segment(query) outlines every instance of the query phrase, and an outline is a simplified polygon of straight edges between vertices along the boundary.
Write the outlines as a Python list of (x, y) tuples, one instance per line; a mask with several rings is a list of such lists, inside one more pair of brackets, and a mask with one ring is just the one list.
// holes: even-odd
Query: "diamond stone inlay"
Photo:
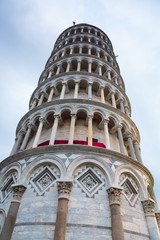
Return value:
[(137, 200), (139, 195), (138, 193), (138, 189), (137, 187), (131, 178), (127, 177), (121, 182), (121, 186), (123, 187), (123, 193), (131, 205), (132, 206), (134, 206)]
[(55, 183), (56, 177), (51, 170), (47, 167), (44, 169), (35, 176), (31, 181), (31, 183), (37, 192), (41, 195), (52, 185)]
[(83, 172), (75, 179), (78, 184), (85, 192), (89, 197), (91, 197), (101, 188), (104, 183), (104, 181), (97, 175), (93, 169), (89, 168), (84, 172)]

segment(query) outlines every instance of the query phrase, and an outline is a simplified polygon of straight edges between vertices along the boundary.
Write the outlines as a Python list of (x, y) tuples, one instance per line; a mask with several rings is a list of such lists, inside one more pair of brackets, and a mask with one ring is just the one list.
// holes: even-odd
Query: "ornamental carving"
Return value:
[(143, 201), (142, 202), (142, 203), (145, 215), (155, 215), (154, 211), (155, 207), (155, 203), (152, 199), (148, 199)]
[(155, 214), (157, 222), (159, 228), (160, 230), (160, 212), (156, 212)]
[(121, 192), (122, 190), (118, 188), (110, 187), (112, 188), (110, 188), (107, 190), (108, 194), (109, 201), (110, 205), (116, 204), (120, 205), (120, 198)]
[(64, 195), (69, 195), (71, 191), (73, 183), (70, 181), (57, 181), (58, 191), (59, 196)]
[(13, 200), (11, 201), (21, 201), (21, 199), (23, 195), (23, 194), (25, 191), (26, 187), (23, 185), (16, 185), (18, 186), (14, 186), (12, 187), (13, 191)]

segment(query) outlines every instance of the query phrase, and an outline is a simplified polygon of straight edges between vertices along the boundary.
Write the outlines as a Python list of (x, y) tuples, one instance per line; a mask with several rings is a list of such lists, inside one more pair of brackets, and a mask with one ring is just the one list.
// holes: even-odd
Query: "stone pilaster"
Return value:
[(10, 240), (14, 229), (14, 226), (15, 224), (18, 211), (21, 201), (23, 194), (26, 188), (27, 187), (22, 184), (20, 185), (15, 184), (12, 186), (13, 192), (13, 200), (12, 198), (11, 203), (8, 212), (5, 222), (3, 226), (2, 231), (0, 236), (0, 240)]
[(58, 193), (58, 203), (57, 214), (55, 230), (54, 235), (54, 240), (65, 240), (66, 226), (67, 221), (68, 205), (69, 198), (72, 187), (72, 181), (57, 181)]
[(160, 232), (160, 212), (155, 212), (155, 217), (156, 215), (157, 224)]
[(111, 218), (112, 232), (112, 240), (124, 240), (124, 233), (122, 221), (120, 210), (120, 198), (121, 192), (122, 190), (118, 188), (112, 187), (108, 189), (107, 189), (109, 201), (111, 214)]
[(155, 204), (154, 200), (153, 200), (149, 198), (149, 199), (142, 200), (142, 203), (146, 219), (149, 233), (150, 237), (151, 240), (159, 240), (160, 238), (159, 231), (155, 215)]

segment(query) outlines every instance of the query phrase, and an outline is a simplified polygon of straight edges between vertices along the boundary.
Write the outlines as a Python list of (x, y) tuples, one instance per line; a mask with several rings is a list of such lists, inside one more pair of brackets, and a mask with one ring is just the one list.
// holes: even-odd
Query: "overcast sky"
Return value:
[(1, 75), (0, 86), (1, 93), (0, 108), (1, 112), (0, 123), (0, 139), (1, 161), (8, 156), (14, 143), (16, 127), (19, 121), (28, 110), (28, 106), (30, 97), (37, 85), (39, 77), (44, 68), (45, 64), (51, 53), (55, 41), (62, 31), (71, 26), (73, 20), (77, 23), (86, 23), (94, 25), (103, 30), (108, 36), (112, 42), (115, 54), (120, 56), (117, 58), (126, 87), (126, 92), (130, 100), (132, 108), (132, 118), (140, 131), (142, 156), (145, 165), (151, 172), (155, 181), (155, 185), (154, 189), (160, 207), (160, 169), (159, 165), (160, 157), (160, 126), (159, 122), (160, 118), (160, 15), (160, 0), (154, 0), (79, 0), (72, 0), (68, 1), (62, 0), (0, 0), (0, 71)]

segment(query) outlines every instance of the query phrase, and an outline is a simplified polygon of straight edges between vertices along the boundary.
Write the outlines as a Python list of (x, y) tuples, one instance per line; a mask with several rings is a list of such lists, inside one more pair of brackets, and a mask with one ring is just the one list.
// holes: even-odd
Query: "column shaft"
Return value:
[(92, 62), (89, 62), (88, 65), (88, 72), (91, 73), (92, 71)]
[(16, 220), (17, 215), (19, 208), (22, 196), (26, 188), (22, 185), (18, 186), (13, 187), (14, 192), (13, 194), (13, 198), (10, 205), (5, 222), (3, 226), (2, 231), (0, 235), (0, 240), (9, 240), (11, 239), (14, 228), (14, 227)]
[(50, 92), (48, 99), (48, 102), (52, 101), (53, 96), (54, 92), (54, 88), (52, 86)]
[(104, 131), (105, 135), (106, 147), (108, 149), (110, 149), (110, 142), (109, 135), (108, 126), (108, 122), (107, 119), (104, 123)]
[(101, 102), (104, 103), (105, 103), (104, 90), (104, 88), (101, 88)]
[(40, 106), (42, 104), (44, 97), (44, 93), (42, 93), (37, 106)]
[(66, 84), (63, 84), (60, 96), (60, 99), (64, 99), (65, 92), (66, 88)]
[(88, 86), (88, 99), (91, 100), (92, 98), (92, 84), (89, 83)]
[(74, 115), (72, 115), (71, 120), (70, 127), (69, 140), (69, 144), (73, 144), (74, 137), (75, 125), (76, 116)]
[(78, 91), (79, 83), (77, 81), (75, 84), (74, 97), (74, 98), (78, 98)]
[(123, 100), (121, 98), (120, 103), (120, 108), (123, 113), (124, 113), (124, 111)]
[(131, 156), (132, 158), (136, 159), (135, 153), (134, 150), (132, 141), (131, 136), (127, 136), (128, 140), (129, 147)]
[(112, 106), (115, 108), (116, 108), (116, 104), (114, 92), (112, 92), (111, 95)]
[(92, 127), (92, 119), (91, 116), (88, 120), (88, 145), (91, 146), (92, 146), (92, 133), (93, 135), (92, 130), (93, 132)]
[(32, 147), (34, 148), (37, 147), (41, 134), (41, 133), (43, 126), (43, 120), (41, 119), (39, 124), (37, 132), (35, 137), (34, 142)]
[(53, 125), (50, 139), (50, 143), (48, 144), (53, 145), (54, 145), (54, 143), (56, 136), (58, 124), (58, 120), (59, 120), (58, 116), (55, 116), (54, 124)]
[(25, 149), (29, 139), (31, 131), (31, 126), (29, 126), (26, 133), (21, 146), (20, 149), (20, 150), (24, 150)]
[(18, 150), (23, 137), (23, 133), (19, 133), (18, 138), (11, 153), (11, 155), (15, 154)]
[(33, 103), (31, 107), (31, 110), (35, 107), (37, 103), (37, 99), (34, 99)]
[(123, 138), (122, 134), (121, 129), (119, 126), (117, 132), (118, 130), (118, 136), (119, 140), (120, 150), (122, 154), (125, 154), (125, 151)]
[(80, 71), (81, 67), (81, 62), (79, 60), (77, 66), (77, 71)]
[(141, 163), (143, 163), (140, 152), (139, 147), (137, 142), (135, 140), (134, 144), (135, 152), (136, 152), (137, 160)]

